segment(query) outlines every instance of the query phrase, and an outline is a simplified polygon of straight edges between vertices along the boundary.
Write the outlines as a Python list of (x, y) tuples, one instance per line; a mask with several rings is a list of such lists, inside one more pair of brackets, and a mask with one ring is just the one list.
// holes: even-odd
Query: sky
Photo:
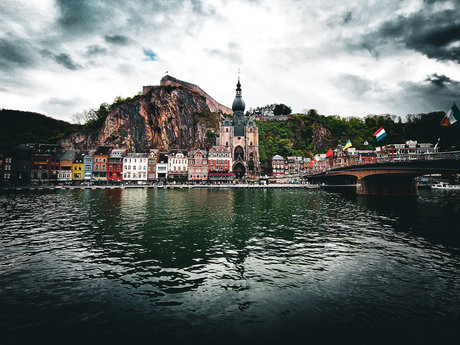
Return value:
[(0, 5), (0, 108), (38, 112), (57, 119), (71, 121), (71, 115), (92, 108), (98, 108), (101, 103), (112, 103), (117, 96), (133, 97), (146, 85), (158, 85), (166, 73), (178, 79), (196, 84), (221, 104), (231, 107), (239, 75), (247, 110), (275, 103), (289, 105), (295, 114), (314, 108), (319, 114), (362, 117), (372, 114), (388, 114), (400, 116), (437, 111), (448, 111), (454, 102), (460, 103), (460, 1), (454, 0), (175, 0), (1, 0)]

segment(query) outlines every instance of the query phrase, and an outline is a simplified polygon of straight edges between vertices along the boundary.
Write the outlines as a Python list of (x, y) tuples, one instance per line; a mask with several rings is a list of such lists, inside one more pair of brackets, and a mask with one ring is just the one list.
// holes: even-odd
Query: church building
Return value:
[(259, 136), (258, 129), (252, 116), (244, 116), (245, 103), (242, 97), (242, 93), (240, 79), (238, 79), (235, 98), (232, 105), (233, 115), (233, 119), (227, 117), (222, 121), (220, 129), (220, 135), (218, 145), (228, 147), (232, 156), (232, 170), (238, 180), (258, 180), (260, 175), (259, 152)]

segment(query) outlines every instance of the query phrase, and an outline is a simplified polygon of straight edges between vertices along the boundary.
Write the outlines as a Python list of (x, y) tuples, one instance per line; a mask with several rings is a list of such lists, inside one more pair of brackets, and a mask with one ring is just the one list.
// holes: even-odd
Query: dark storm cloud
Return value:
[(439, 75), (435, 73), (435, 74), (432, 75), (427, 77), (425, 81), (427, 81), (436, 86), (442, 88), (448, 87), (453, 84), (457, 86), (458, 86), (458, 82), (456, 82), (444, 75)]
[(452, 102), (460, 99), (460, 82), (452, 79), (444, 75), (433, 74), (430, 75), (424, 80), (420, 82), (407, 82), (399, 83), (403, 91), (397, 96), (401, 99), (411, 100), (421, 105), (428, 111), (441, 110), (445, 110), (449, 108)]
[(419, 52), (432, 59), (447, 61), (454, 61), (460, 64), (460, 47), (452, 44), (460, 41), (460, 9), (432, 12), (426, 9), (407, 17), (399, 16), (386, 22), (374, 32), (364, 36), (360, 46), (375, 54), (376, 50), (379, 46), (390, 42), (394, 42), (402, 44), (409, 48)]
[(42, 56), (50, 58), (59, 64), (70, 70), (76, 70), (81, 68), (81, 66), (75, 63), (71, 57), (67, 54), (63, 53), (59, 54), (54, 54), (48, 50), (42, 50), (41, 52)]
[(129, 44), (130, 42), (129, 38), (125, 36), (116, 34), (118, 35), (116, 35), (111, 36), (107, 35), (106, 34), (104, 38), (107, 43), (124, 46)]
[(59, 25), (68, 32), (75, 33), (74, 34), (92, 31), (102, 19), (98, 14), (98, 7), (94, 5), (98, 2), (94, 1), (92, 2), (84, 0), (75, 1), (61, 0), (57, 0), (56, 3), (61, 13), (61, 16), (58, 21)]
[(33, 65), (33, 61), (30, 50), (28, 47), (28, 45), (16, 39), (10, 40), (4, 39), (0, 39), (0, 67), (5, 70), (9, 70), (13, 68), (22, 67), (26, 67), (30, 65)]

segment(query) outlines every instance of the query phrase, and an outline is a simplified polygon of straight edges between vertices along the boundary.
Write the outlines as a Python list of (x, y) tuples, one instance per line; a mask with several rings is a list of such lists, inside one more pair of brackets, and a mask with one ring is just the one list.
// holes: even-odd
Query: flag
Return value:
[(329, 157), (333, 155), (333, 152), (331, 148), (327, 151), (326, 156), (327, 157)]
[(460, 111), (456, 105), (455, 102), (449, 111), (441, 121), (440, 124), (444, 126), (449, 126), (456, 122), (458, 120), (460, 120)]
[(350, 140), (348, 140), (343, 148), (343, 151), (347, 149), (347, 148), (352, 146), (352, 144)]
[(372, 135), (375, 136), (376, 136), (377, 141), (379, 141), (385, 137), (387, 136), (387, 135), (383, 127), (381, 127)]
[(320, 156), (318, 155), (317, 154), (314, 158), (314, 161), (317, 162), (321, 160)]

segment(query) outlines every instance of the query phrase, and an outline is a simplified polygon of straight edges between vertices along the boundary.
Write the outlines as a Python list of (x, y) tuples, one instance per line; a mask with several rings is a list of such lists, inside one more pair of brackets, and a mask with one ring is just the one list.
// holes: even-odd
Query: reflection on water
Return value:
[(2, 307), (0, 326), (6, 343), (29, 342), (43, 339), (52, 342), (64, 337), (67, 342), (129, 342), (141, 340), (189, 343), (235, 343), (260, 344), (301, 341), (372, 343), (439, 343), (458, 336), (460, 243), (458, 227), (460, 194), (424, 190), (418, 198), (383, 198), (339, 195), (316, 190), (156, 190), (135, 189), (131, 190), (80, 190), (49, 192), (11, 192), (0, 194), (0, 303)]

